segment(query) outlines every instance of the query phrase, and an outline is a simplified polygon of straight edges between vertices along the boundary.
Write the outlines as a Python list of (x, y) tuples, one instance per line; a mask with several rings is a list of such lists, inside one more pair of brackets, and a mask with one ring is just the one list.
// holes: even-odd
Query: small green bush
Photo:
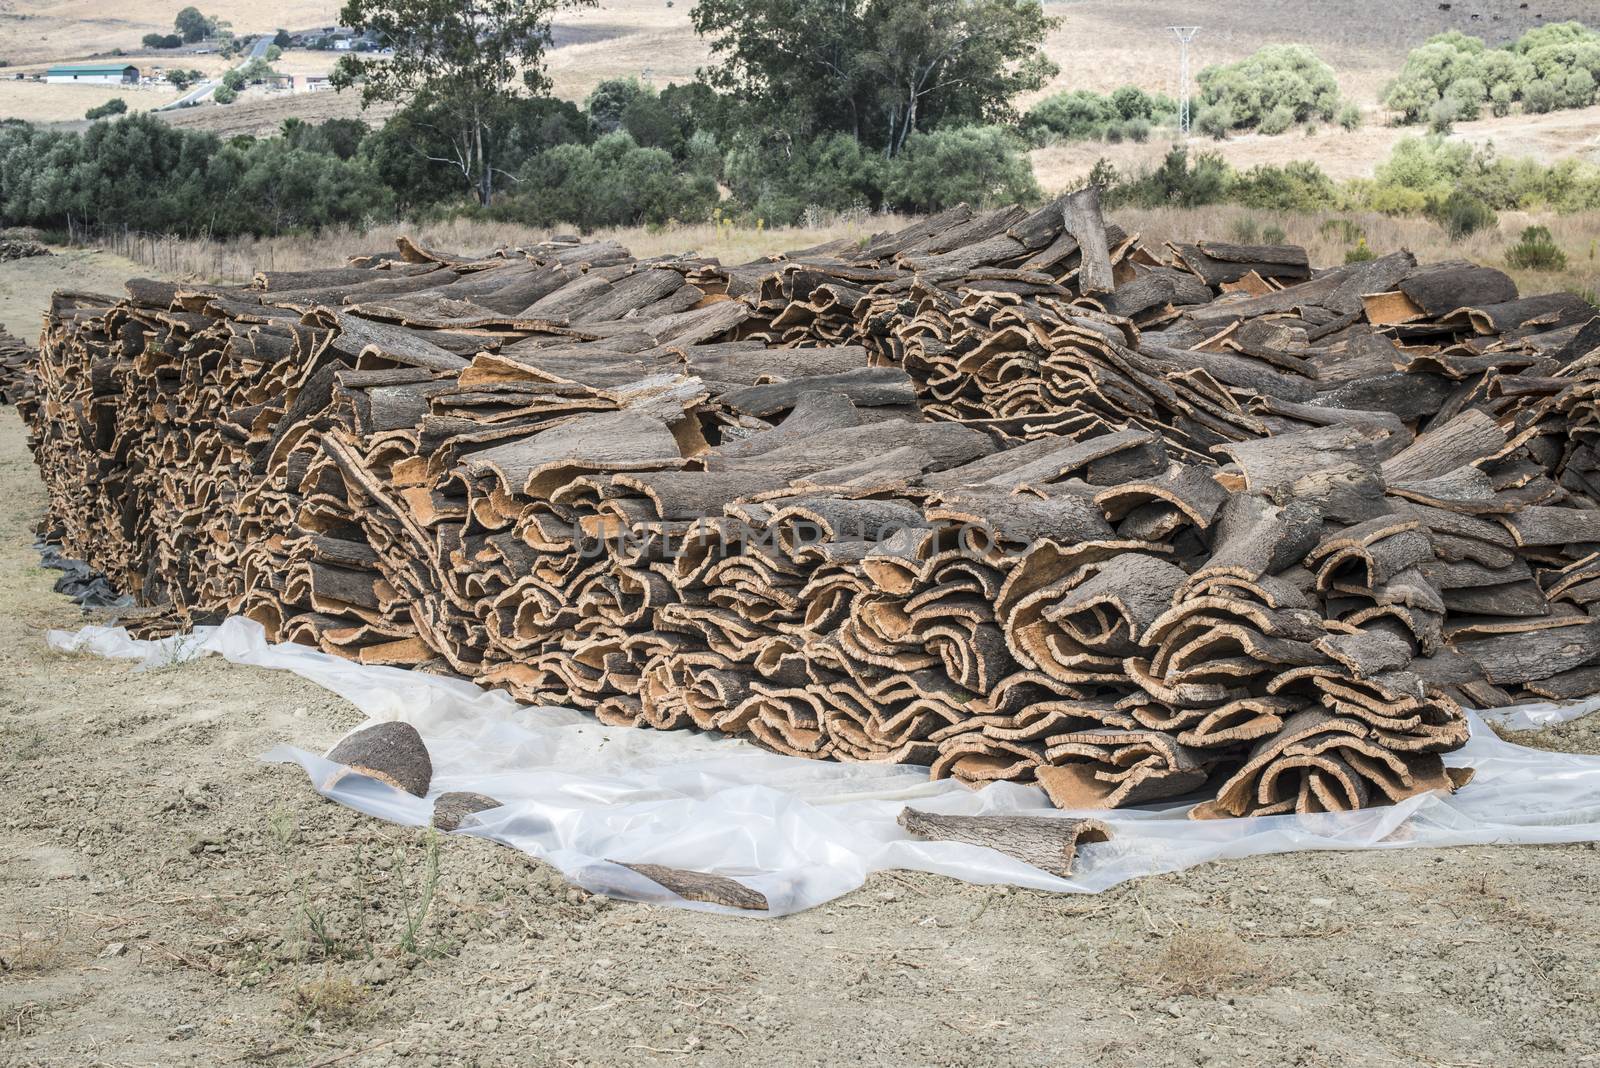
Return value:
[(1226, 107), (1232, 120), (1229, 126), (1250, 127), (1260, 125), (1278, 108), (1288, 108), (1293, 117), (1284, 127), (1316, 118), (1331, 122), (1337, 113), (1340, 101), (1334, 70), (1305, 45), (1268, 45), (1240, 62), (1204, 68), (1198, 78), (1201, 102), (1207, 108)]
[(1431, 132), (1437, 135), (1448, 135), (1460, 113), (1461, 104), (1453, 97), (1448, 95), (1436, 101), (1429, 110), (1429, 127)]
[(1452, 241), (1458, 241), (1477, 232), (1496, 227), (1498, 223), (1497, 213), (1484, 201), (1463, 190), (1455, 190), (1442, 203), (1430, 211), (1430, 215), (1446, 229)]
[(1560, 94), (1555, 84), (1547, 79), (1538, 79), (1528, 85), (1523, 94), (1524, 109), (1529, 113), (1542, 114), (1555, 110), (1559, 107)]
[(1556, 244), (1548, 227), (1536, 225), (1527, 227), (1522, 232), (1519, 241), (1507, 249), (1507, 262), (1509, 266), (1520, 269), (1558, 272), (1566, 269), (1568, 262), (1565, 252)]
[(1256, 220), (1248, 215), (1235, 220), (1230, 229), (1230, 235), (1237, 244), (1252, 245), (1258, 243), (1260, 239), (1260, 227)]
[(1494, 87), (1490, 94), (1491, 112), (1496, 117), (1505, 117), (1510, 115), (1515, 98), (1515, 92), (1508, 84), (1501, 84)]
[(1279, 105), (1266, 114), (1261, 120), (1258, 127), (1258, 132), (1264, 135), (1271, 136), (1279, 135), (1290, 129), (1295, 123), (1295, 115), (1293, 109), (1286, 105)]
[[(721, 175), (735, 202), (745, 213), (775, 225), (795, 225), (809, 209), (838, 213), (862, 205), (874, 210), (882, 203), (889, 162), (847, 134), (829, 134), (784, 153), (756, 139), (737, 139), (721, 162)], [(697, 152), (708, 153), (715, 147), (705, 143), (709, 136), (703, 130), (690, 139), (687, 158), (694, 159)]]
[(1275, 224), (1264, 228), (1261, 235), (1263, 243), (1270, 245), (1282, 245), (1287, 243), (1287, 233), (1279, 226)]
[(1226, 105), (1219, 104), (1202, 108), (1195, 119), (1195, 127), (1203, 134), (1217, 140), (1224, 140), (1235, 125), (1234, 115), (1231, 108)]
[(1009, 131), (995, 125), (946, 128), (912, 135), (899, 155), (892, 162), (885, 188), (885, 199), (898, 211), (933, 212), (964, 203), (979, 205), (1035, 202), (1041, 195), (1023, 146)]
[(236, 93), (244, 87), (246, 80), (245, 75), (238, 69), (230, 69), (223, 75), (222, 86)]
[(1360, 106), (1352, 102), (1344, 104), (1340, 109), (1337, 116), (1337, 121), (1341, 128), (1347, 132), (1353, 132), (1361, 127), (1363, 119)]
[(1139, 142), (1145, 140), (1154, 126), (1174, 122), (1177, 111), (1176, 101), (1162, 95), (1147, 93), (1135, 86), (1123, 86), (1107, 96), (1083, 89), (1059, 93), (1040, 102), (1027, 112), (1021, 123), (1024, 133), (1035, 146), (1058, 141), (1106, 140), (1114, 142), (1124, 139)]
[(1359, 237), (1354, 246), (1346, 251), (1344, 258), (1345, 264), (1350, 264), (1369, 261), (1375, 259), (1376, 255), (1370, 248), (1364, 235)]
[(126, 101), (120, 96), (109, 100), (102, 104), (88, 109), (85, 113), (85, 118), (91, 121), (108, 118), (126, 113), (128, 109)]

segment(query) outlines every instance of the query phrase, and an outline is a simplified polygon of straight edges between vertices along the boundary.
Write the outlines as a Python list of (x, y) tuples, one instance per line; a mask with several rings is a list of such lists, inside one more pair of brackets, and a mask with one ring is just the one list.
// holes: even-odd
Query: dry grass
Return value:
[[(532, 245), (563, 231), (462, 219), (426, 224), (395, 223), (361, 230), (346, 227), (330, 228), (317, 235), (219, 241), (137, 237), (108, 243), (107, 250), (175, 278), (214, 282), (246, 282), (256, 270), (298, 270), (339, 264), (351, 255), (393, 250), (395, 238), (403, 234), (427, 246), (470, 254), (485, 254), (497, 248)], [(742, 228), (707, 224), (601, 230), (587, 236), (591, 240), (617, 239), (639, 257), (684, 253), (714, 256), (727, 263), (740, 263), (841, 238), (862, 239), (873, 233), (902, 227), (910, 221), (896, 215), (854, 217), (818, 228)]]
[(287, 1001), (286, 1010), (297, 1023), (303, 1026), (315, 1021), (319, 1029), (333, 1027), (346, 1027), (367, 1017), (371, 1013), (369, 989), (345, 977), (325, 975), (321, 978), (297, 985), (291, 990)]
[(1203, 25), (1190, 51), (1193, 68), (1240, 59), (1268, 43), (1300, 42), (1311, 45), (1336, 71), (1344, 94), (1360, 101), (1371, 101), (1401, 66), (1406, 52), (1435, 34), (1454, 28), (1501, 44), (1533, 26), (1566, 18), (1594, 17), (1591, 0), (1544, 0), (1525, 11), (1504, 3), (1495, 19), (1471, 20), (1480, 5), (1457, 3), (1447, 12), (1430, 0), (1398, 4), (1390, 0), (1251, 0), (1197, 6), (1168, 0), (1083, 0), (1046, 7), (1064, 21), (1044, 47), (1062, 71), (1046, 92), (1084, 87), (1104, 91), (1129, 83), (1175, 95), (1179, 48), (1168, 26), (1187, 23)]
[[(137, 4), (118, 0), (13, 0), (0, 6), (0, 56), (16, 67), (85, 58), (120, 48), (128, 52), (139, 52), (141, 38), (148, 32), (172, 33), (175, 14), (192, 0), (141, 0)], [(280, 27), (294, 29), (334, 24), (340, 4), (334, 0), (279, 0), (267, 5), (254, 0), (209, 0), (199, 5), (206, 13), (231, 24), (236, 34), (271, 32)]]
[(169, 88), (124, 88), (108, 86), (74, 85), (52, 85), (33, 81), (0, 80), (0, 117), (20, 117), (39, 122), (59, 122), (85, 119), (85, 111), (115, 98), (124, 99), (130, 111), (149, 110), (174, 100), (181, 94)]
[[(1111, 216), (1131, 232), (1138, 232), (1151, 244), (1205, 237), (1230, 241), (1248, 232), (1245, 228), (1253, 225), (1258, 232), (1274, 225), (1283, 230), (1289, 243), (1306, 246), (1313, 264), (1327, 266), (1342, 264), (1350, 247), (1335, 220), (1347, 221), (1364, 234), (1369, 248), (1378, 255), (1406, 248), (1424, 262), (1465, 259), (1507, 270), (1526, 294), (1566, 290), (1580, 292), (1600, 289), (1600, 213), (1566, 214), (1503, 212), (1498, 227), (1452, 243), (1444, 229), (1427, 219), (1394, 217), (1373, 213), (1280, 213), (1227, 205), (1202, 208), (1120, 209)], [(1516, 241), (1523, 227), (1537, 223), (1548, 227), (1569, 258), (1568, 270), (1557, 273), (1513, 269), (1506, 265), (1505, 248)]]
[(1281, 971), (1272, 961), (1263, 959), (1247, 947), (1235, 932), (1209, 930), (1205, 931), (1181, 931), (1166, 939), (1160, 951), (1129, 970), (1128, 977), (1165, 996), (1213, 997), (1223, 994), (1253, 991), (1266, 988), (1281, 977)]
[[(1398, 218), (1369, 213), (1276, 213), (1228, 205), (1195, 209), (1121, 209), (1112, 214), (1119, 223), (1152, 244), (1199, 239), (1236, 240), (1278, 226), (1289, 242), (1307, 247), (1314, 265), (1341, 265), (1351, 245), (1342, 235), (1345, 221), (1365, 235), (1368, 246), (1378, 255), (1407, 248), (1424, 261), (1467, 259), (1509, 270), (1525, 293), (1600, 290), (1600, 212), (1568, 216), (1506, 212), (1497, 228), (1452, 244), (1444, 230), (1426, 219)], [(349, 255), (390, 250), (401, 233), (430, 246), (470, 254), (538, 243), (557, 231), (461, 219), (429, 224), (396, 223), (364, 229), (331, 228), (318, 235), (220, 241), (138, 237), (108, 246), (110, 251), (175, 278), (214, 282), (244, 282), (257, 270), (297, 270), (342, 263)], [(734, 264), (842, 238), (858, 239), (906, 225), (911, 220), (896, 216), (849, 217), (821, 227), (759, 229), (710, 224), (603, 230), (590, 235), (591, 239), (616, 239), (640, 257), (694, 252)], [(1558, 273), (1515, 270), (1505, 264), (1505, 250), (1525, 226), (1536, 223), (1547, 226), (1570, 260), (1568, 270)]]
[(0, 977), (15, 977), (49, 972), (64, 965), (66, 958), (65, 946), (66, 931), (64, 926), (58, 925), (44, 931), (30, 931), (20, 927), (0, 937)]

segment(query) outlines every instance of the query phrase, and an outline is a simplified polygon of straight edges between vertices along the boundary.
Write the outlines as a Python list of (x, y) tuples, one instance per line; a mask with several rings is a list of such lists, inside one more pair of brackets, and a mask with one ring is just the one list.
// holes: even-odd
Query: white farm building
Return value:
[(139, 69), (132, 65), (105, 64), (65, 65), (48, 67), (44, 80), (51, 84), (130, 85), (137, 84), (139, 79)]

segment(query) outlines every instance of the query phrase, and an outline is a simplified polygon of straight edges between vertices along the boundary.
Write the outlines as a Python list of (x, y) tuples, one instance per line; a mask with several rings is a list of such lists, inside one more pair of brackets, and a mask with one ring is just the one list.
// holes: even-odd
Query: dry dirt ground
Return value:
[[(361, 718), (343, 701), (295, 677), (207, 660), (140, 673), (121, 663), (48, 652), (44, 631), (79, 626), (85, 614), (56, 594), (28, 544), (45, 498), (14, 412), (0, 412), (0, 978), (0, 1065), (596, 1065), (1070, 1064), (1122, 1066), (1567, 1066), (1600, 1060), (1600, 853), (1587, 846), (1297, 855), (1220, 863), (1079, 898), (972, 886), (914, 873), (886, 873), (832, 904), (774, 923), (626, 904), (568, 889), (549, 867), (496, 844), (389, 826), (319, 799), (296, 768), (258, 764), (255, 756), (279, 741), (324, 747)], [(0, 322), (19, 330), (42, 311), (38, 280), (6, 284), (17, 264), (0, 265)], [(1539, 735), (1539, 744), (1600, 752), (1600, 716)], [(80, 284), (103, 287), (119, 265), (102, 255), (58, 264)]]

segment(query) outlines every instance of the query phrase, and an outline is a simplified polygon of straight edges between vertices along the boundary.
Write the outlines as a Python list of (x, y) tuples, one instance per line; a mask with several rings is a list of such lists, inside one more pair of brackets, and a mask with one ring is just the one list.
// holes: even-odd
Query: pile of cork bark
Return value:
[(25, 342), (4, 330), (0, 330), (0, 404), (17, 405), (34, 389), (34, 377), (29, 366), (34, 356), (34, 349)]
[(950, 211), (896, 233), (732, 267), (692, 256), (637, 260), (613, 243), (554, 242), (472, 258), (414, 246), (318, 272), (268, 272), (237, 288), (129, 281), (127, 297), (58, 293), (42, 343), (37, 397), (22, 401), (51, 501), (48, 534), (152, 609), (152, 629), (245, 614), (272, 636), (373, 663), (459, 674), (533, 702), (576, 704), (612, 724), (722, 731), (795, 756), (920, 764), (966, 782), (1037, 781), (1062, 808), (1097, 808), (1192, 795), (1196, 817), (1352, 809), (1461, 784), (1441, 757), (1467, 739), (1462, 707), (1600, 691), (1600, 471), (1600, 322), (1577, 296), (1521, 297), (1503, 272), (1459, 262), (1420, 267), (1406, 252), (1319, 272), (1301, 249), (1203, 243), (1155, 248), (1103, 221), (1092, 189), (1036, 210)]

